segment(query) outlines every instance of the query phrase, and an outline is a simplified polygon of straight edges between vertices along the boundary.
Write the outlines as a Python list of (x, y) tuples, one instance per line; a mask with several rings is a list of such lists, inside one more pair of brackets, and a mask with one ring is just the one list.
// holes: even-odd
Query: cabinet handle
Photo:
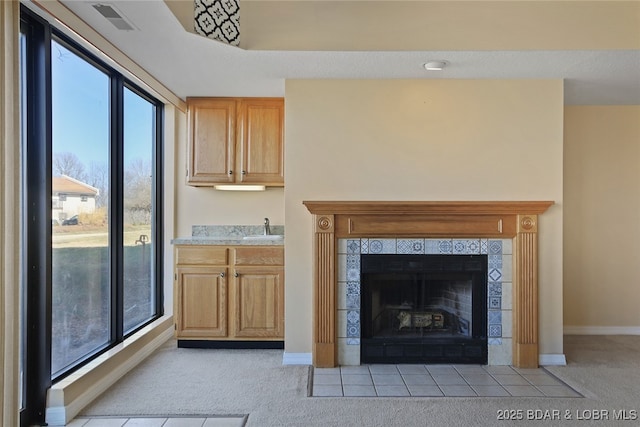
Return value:
[(231, 170), (230, 169), (228, 174), (231, 175), (233, 174), (233, 171)]
[(221, 272), (220, 275), (220, 277), (224, 278), (225, 277), (225, 273), (223, 272)]
[(241, 173), (243, 174), (241, 175), (245, 175), (248, 173), (244, 170), (243, 169)]
[(239, 273), (237, 272), (236, 272), (234, 273), (234, 277), (237, 277), (235, 278), (239, 277)]

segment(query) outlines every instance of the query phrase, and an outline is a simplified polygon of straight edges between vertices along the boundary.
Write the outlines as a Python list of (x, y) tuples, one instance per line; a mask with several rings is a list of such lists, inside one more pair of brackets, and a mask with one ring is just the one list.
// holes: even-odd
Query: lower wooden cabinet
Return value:
[(264, 246), (185, 246), (176, 246), (175, 287), (175, 301), (176, 337), (180, 340), (268, 341), (282, 341), (284, 337), (284, 251), (282, 247)]
[(178, 304), (175, 317), (177, 336), (184, 338), (197, 338), (228, 337), (227, 308), (227, 288), (226, 269), (211, 267), (176, 267), (177, 288), (176, 297)]
[(235, 297), (235, 337), (283, 338), (284, 333), (284, 309), (283, 304), (284, 298), (283, 294), (284, 288), (284, 269), (276, 267), (266, 267), (262, 268), (251, 268), (239, 269), (234, 281)]

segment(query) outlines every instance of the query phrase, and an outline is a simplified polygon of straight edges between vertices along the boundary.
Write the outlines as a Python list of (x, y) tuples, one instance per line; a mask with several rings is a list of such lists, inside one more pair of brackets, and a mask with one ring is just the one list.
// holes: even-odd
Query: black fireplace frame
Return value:
[[(424, 363), (487, 364), (488, 356), (487, 320), (488, 310), (487, 292), (488, 284), (488, 255), (362, 254), (360, 262), (361, 270), (361, 287), (360, 318), (361, 338), (360, 342), (361, 362), (367, 364), (390, 363), (400, 364), (405, 363)], [(454, 336), (442, 337), (427, 335), (420, 337), (373, 337), (371, 292), (366, 283), (368, 274), (379, 274), (383, 273), (422, 274), (423, 280), (435, 275), (451, 272), (463, 274), (472, 281), (472, 321), (470, 336)]]

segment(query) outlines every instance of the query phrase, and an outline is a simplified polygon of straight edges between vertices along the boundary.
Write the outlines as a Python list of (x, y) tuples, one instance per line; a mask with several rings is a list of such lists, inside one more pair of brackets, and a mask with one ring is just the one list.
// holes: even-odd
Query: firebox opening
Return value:
[(487, 363), (487, 255), (366, 255), (362, 254), (361, 262), (361, 363)]

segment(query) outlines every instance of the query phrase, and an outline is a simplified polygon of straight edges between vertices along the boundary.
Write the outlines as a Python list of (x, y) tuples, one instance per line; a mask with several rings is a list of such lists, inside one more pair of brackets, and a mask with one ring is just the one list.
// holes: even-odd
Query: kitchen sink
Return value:
[(243, 239), (250, 240), (280, 240), (284, 239), (284, 235), (247, 235), (249, 236), (244, 236)]

